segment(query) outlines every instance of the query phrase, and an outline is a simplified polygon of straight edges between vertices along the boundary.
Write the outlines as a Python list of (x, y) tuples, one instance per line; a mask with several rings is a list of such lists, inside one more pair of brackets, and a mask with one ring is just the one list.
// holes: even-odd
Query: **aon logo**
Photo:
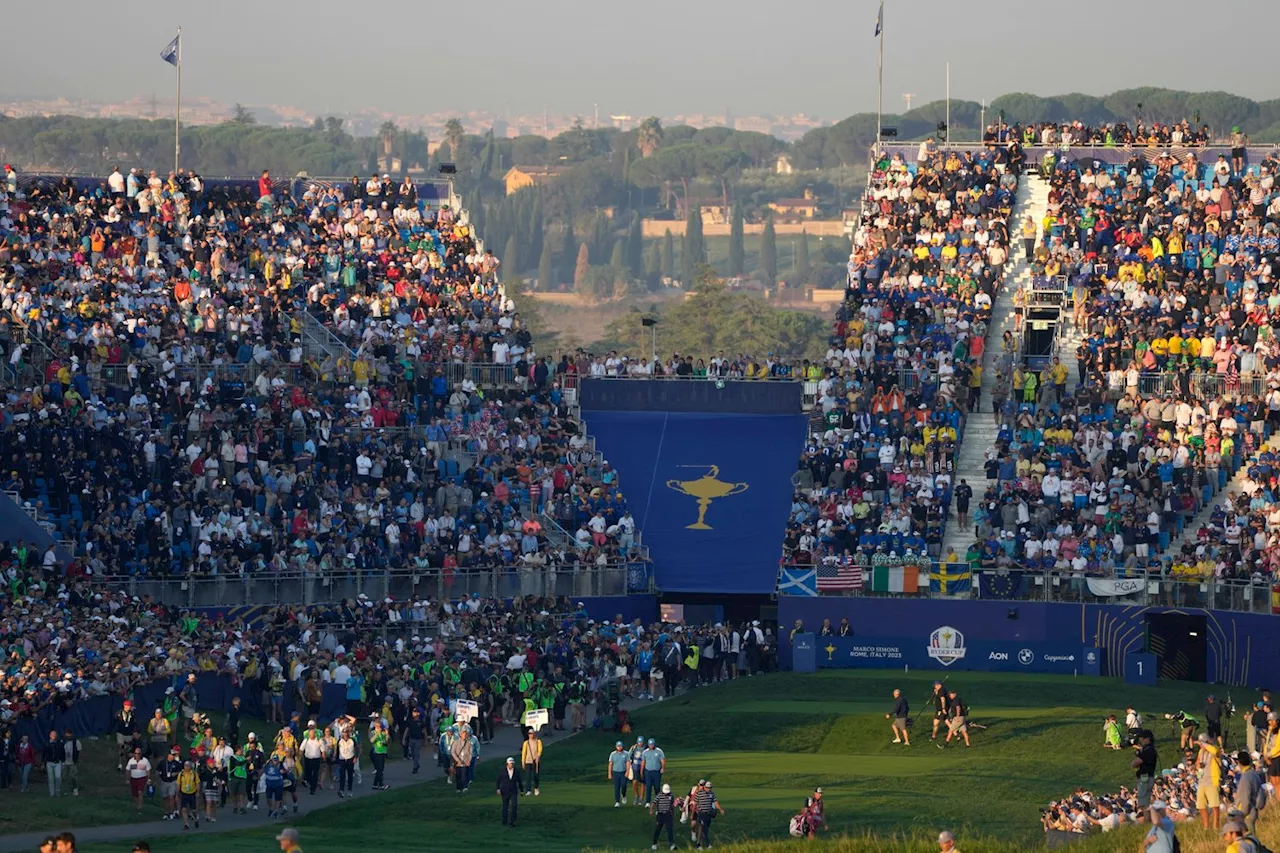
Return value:
[(1008, 653), (1000, 652), (991, 652), (989, 655), (989, 660), (1000, 661), (1008, 661), (1009, 657)]

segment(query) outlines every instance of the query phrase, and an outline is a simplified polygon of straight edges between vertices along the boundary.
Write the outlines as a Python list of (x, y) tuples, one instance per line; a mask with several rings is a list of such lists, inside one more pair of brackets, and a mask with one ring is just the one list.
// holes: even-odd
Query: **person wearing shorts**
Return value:
[(949, 705), (951, 717), (948, 723), (948, 733), (944, 743), (949, 743), (954, 735), (960, 735), (964, 741), (966, 748), (971, 746), (968, 735), (967, 720), (967, 708), (954, 690), (949, 692)]
[(198, 830), (200, 813), (198, 808), (197, 797), (200, 785), (200, 779), (191, 760), (187, 760), (184, 764), (177, 781), (179, 805), (179, 809), (184, 826), (184, 830), (189, 828), (192, 820)]
[(183, 768), (179, 747), (173, 746), (167, 757), (161, 764), (159, 770), (161, 795), (163, 799), (165, 811), (164, 820), (176, 820), (180, 811), (178, 788), (178, 778)]
[(132, 757), (126, 762), (125, 769), (129, 784), (131, 793), (137, 812), (141, 815), (142, 807), (142, 800), (151, 777), (152, 768), (149, 760), (142, 755), (142, 748), (139, 746), (134, 748)]
[(268, 816), (273, 818), (283, 814), (284, 774), (281, 761), (278, 755), (272, 755), (263, 770), (263, 776), (268, 807)]

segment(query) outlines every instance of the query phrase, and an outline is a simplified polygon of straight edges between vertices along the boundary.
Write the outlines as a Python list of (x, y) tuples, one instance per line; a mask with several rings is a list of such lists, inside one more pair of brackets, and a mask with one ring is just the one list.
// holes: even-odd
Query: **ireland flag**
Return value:
[(871, 591), (876, 592), (901, 593), (914, 594), (918, 592), (918, 566), (877, 566), (872, 568), (871, 579)]

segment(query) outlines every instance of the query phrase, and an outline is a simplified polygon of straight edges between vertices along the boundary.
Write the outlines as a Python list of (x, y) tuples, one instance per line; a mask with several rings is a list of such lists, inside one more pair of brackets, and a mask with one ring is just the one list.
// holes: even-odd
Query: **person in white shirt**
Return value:
[(137, 812), (141, 815), (143, 795), (151, 778), (152, 766), (150, 762), (142, 753), (141, 747), (136, 747), (131, 758), (126, 762), (125, 769)]

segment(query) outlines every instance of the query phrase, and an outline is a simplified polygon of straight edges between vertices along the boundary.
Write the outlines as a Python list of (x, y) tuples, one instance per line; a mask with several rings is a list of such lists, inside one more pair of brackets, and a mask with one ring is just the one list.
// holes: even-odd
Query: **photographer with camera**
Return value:
[(1137, 788), (1136, 793), (1138, 806), (1144, 810), (1150, 807), (1152, 791), (1157, 773), (1158, 753), (1154, 745), (1154, 737), (1152, 732), (1144, 729), (1137, 733), (1138, 744), (1135, 748), (1136, 753), (1130, 767), (1134, 768), (1137, 782)]
[(1163, 715), (1166, 720), (1175, 720), (1181, 727), (1181, 732), (1179, 744), (1180, 751), (1192, 748), (1196, 742), (1196, 732), (1199, 727), (1199, 720), (1181, 710), (1173, 714), (1167, 713)]

